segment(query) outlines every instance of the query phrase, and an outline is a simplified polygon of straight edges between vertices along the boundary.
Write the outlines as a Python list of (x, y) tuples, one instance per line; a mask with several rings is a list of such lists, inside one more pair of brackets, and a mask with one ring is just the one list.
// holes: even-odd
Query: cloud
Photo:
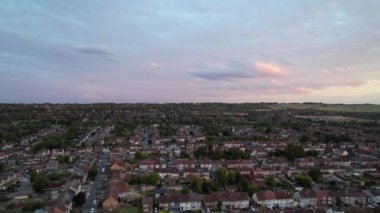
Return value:
[(84, 98), (85, 98), (92, 101), (101, 101), (102, 100), (101, 96), (97, 95), (89, 94), (84, 94)]
[(251, 75), (247, 73), (241, 71), (231, 70), (223, 70), (221, 71), (200, 71), (193, 73), (194, 76), (210, 81), (230, 80), (234, 80), (244, 78), (250, 78), (252, 77), (252, 73)]
[(353, 87), (357, 87), (362, 86), (368, 83), (366, 81), (358, 80), (352, 80), (346, 81), (348, 80), (341, 80), (343, 81), (338, 81), (337, 84), (337, 86), (342, 86)]
[(224, 81), (228, 80), (245, 79), (260, 78), (276, 76), (284, 75), (289, 73), (289, 71), (281, 66), (274, 63), (264, 62), (260, 61), (256, 61), (253, 66), (254, 67), (252, 70), (252, 62), (223, 64), (218, 64), (214, 66), (208, 70), (206, 69), (193, 73), (193, 75), (203, 79), (211, 81), (224, 80)]
[(151, 68), (156, 69), (160, 68), (160, 64), (153, 62), (152, 62), (149, 64)]
[(273, 76), (283, 74), (286, 72), (285, 69), (276, 64), (272, 63), (265, 62), (261, 61), (256, 61), (255, 64), (254, 69), (255, 67), (255, 71), (257, 71), (265, 75)]
[(102, 56), (112, 60), (117, 60), (117, 54), (110, 48), (104, 45), (93, 45), (85, 44), (81, 44), (79, 45), (75, 45), (74, 44), (73, 49), (82, 54), (93, 55)]

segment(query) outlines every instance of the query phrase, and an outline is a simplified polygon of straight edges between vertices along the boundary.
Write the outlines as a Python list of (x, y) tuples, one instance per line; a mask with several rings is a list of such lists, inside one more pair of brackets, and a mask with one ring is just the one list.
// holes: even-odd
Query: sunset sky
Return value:
[(77, 0), (0, 0), (0, 102), (68, 102), (72, 103), (111, 102), (231, 102), (302, 102), (307, 101), (337, 103), (380, 103), (380, 0), (322, 0), (318, 1), (294, 0), (259, 0), (233, 1), (227, 0), (187, 1)]

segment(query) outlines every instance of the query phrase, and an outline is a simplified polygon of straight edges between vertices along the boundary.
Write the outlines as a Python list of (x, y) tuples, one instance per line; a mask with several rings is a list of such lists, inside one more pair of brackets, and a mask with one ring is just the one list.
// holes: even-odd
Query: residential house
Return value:
[(176, 168), (158, 168), (160, 169), (155, 169), (155, 172), (158, 173), (161, 178), (161, 179), (168, 178), (179, 178), (179, 173)]
[(342, 191), (338, 193), (337, 197), (341, 202), (343, 204), (351, 206), (356, 205), (363, 205), (367, 203), (367, 198), (365, 194), (361, 191)]
[(241, 159), (239, 160), (227, 160), (224, 162), (224, 166), (228, 169), (245, 168), (253, 168), (256, 164), (257, 163), (253, 160), (249, 159)]
[(278, 207), (283, 208), (294, 207), (295, 203), (293, 195), (286, 191), (279, 191), (275, 192), (271, 191), (267, 190), (269, 191), (259, 192), (261, 193), (255, 193), (252, 197), (253, 200), (258, 204), (264, 206), (268, 208), (273, 208)]
[(52, 208), (51, 212), (56, 213), (70, 213), (72, 209), (72, 202), (73, 196), (74, 194), (69, 192), (65, 192), (59, 196), (57, 200), (55, 200), (52, 206)]
[(193, 160), (185, 159), (177, 159), (175, 163), (176, 168), (180, 170), (186, 169), (189, 168), (195, 168), (196, 164), (197, 163)]
[(249, 199), (250, 201), (248, 194), (245, 192), (228, 192), (226, 193), (216, 193), (207, 195), (203, 195), (202, 201), (206, 209), (210, 210), (219, 208), (218, 207), (218, 202), (222, 203), (221, 204), (221, 208), (224, 210), (229, 209), (241, 209), (248, 208), (249, 206)]
[(274, 208), (276, 205), (276, 197), (274, 192), (272, 191), (264, 191), (262, 192), (253, 194), (252, 199), (258, 204), (262, 206), (264, 206), (268, 208)]
[(380, 204), (380, 190), (376, 189), (375, 189), (371, 188), (373, 189), (364, 190), (363, 192), (368, 198), (368, 202), (374, 204)]
[(143, 197), (141, 201), (141, 205), (142, 213), (153, 213), (153, 198), (151, 197)]
[(155, 169), (162, 168), (160, 167), (165, 168), (166, 168), (165, 164), (161, 165), (160, 164), (158, 160), (143, 160), (139, 162), (139, 170), (143, 172), (153, 171)]
[(336, 204), (336, 198), (334, 194), (331, 191), (327, 190), (323, 190), (317, 189), (315, 190), (317, 199), (317, 203), (319, 206), (334, 205)]
[(279, 208), (283, 208), (294, 207), (295, 206), (294, 195), (287, 191), (277, 191), (275, 192), (276, 202), (276, 206), (281, 207)]
[(110, 170), (113, 171), (125, 171), (126, 169), (126, 165), (123, 161), (117, 160), (115, 160), (110, 167)]
[(106, 190), (104, 195), (104, 199), (102, 203), (102, 207), (105, 212), (109, 211), (110, 212), (116, 210), (119, 206), (119, 200), (117, 192), (113, 191), (108, 189), (109, 190)]
[(159, 209), (165, 211), (177, 212), (201, 210), (201, 196), (197, 194), (185, 194), (183, 195), (164, 195), (159, 197), (158, 199), (159, 205)]
[(316, 206), (318, 205), (318, 199), (316, 194), (315, 191), (311, 190), (302, 190), (304, 191), (296, 192), (294, 194), (294, 198), (298, 203), (299, 206), (305, 208), (303, 207)]
[(56, 160), (49, 160), (46, 164), (45, 169), (48, 171), (57, 171), (59, 168), (59, 162)]
[(304, 167), (308, 168), (316, 166), (315, 165), (315, 163), (316, 159), (314, 158), (308, 157), (304, 157), (306, 158), (300, 158), (295, 160), (295, 163), (297, 167), (306, 168)]

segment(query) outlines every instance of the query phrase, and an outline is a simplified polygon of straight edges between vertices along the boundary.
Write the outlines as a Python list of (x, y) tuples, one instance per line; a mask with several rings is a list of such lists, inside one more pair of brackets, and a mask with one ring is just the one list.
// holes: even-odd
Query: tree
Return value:
[(201, 180), (197, 179), (194, 179), (191, 184), (191, 188), (194, 192), (198, 193), (202, 193), (202, 184)]
[(144, 182), (147, 184), (151, 185), (155, 185), (160, 182), (161, 179), (158, 173), (152, 173), (148, 174), (144, 179), (146, 180)]
[(196, 158), (201, 157), (207, 157), (208, 155), (208, 148), (206, 147), (200, 147), (193, 152), (193, 153)]
[(190, 158), (190, 156), (187, 152), (183, 151), (181, 151), (180, 154), (180, 158), (186, 159), (184, 158)]
[(4, 163), (2, 162), (0, 162), (0, 173), (4, 172), (6, 167)]
[(234, 148), (224, 151), (224, 158), (230, 160), (243, 159), (247, 158), (247, 157), (246, 153), (245, 153), (239, 149), (237, 148)]
[(295, 179), (299, 185), (302, 185), (300, 186), (311, 188), (312, 184), (312, 179), (308, 176), (301, 175), (297, 175), (295, 178)]
[(48, 177), (44, 174), (39, 174), (35, 177), (32, 187), (35, 192), (39, 193), (43, 192), (44, 188), (48, 186), (49, 182), (49, 181)]
[(308, 136), (304, 134), (303, 134), (300, 139), (301, 142), (307, 142), (305, 141), (309, 140), (309, 136)]
[(88, 176), (91, 180), (95, 180), (95, 178), (97, 175), (97, 170), (96, 165), (95, 167), (94, 165), (90, 167), (88, 171)]
[(319, 151), (313, 150), (308, 150), (310, 151), (306, 151), (305, 153), (307, 156), (316, 157), (317, 157), (319, 153), (317, 152)]
[(219, 201), (217, 203), (217, 208), (220, 212), (222, 209), (222, 203), (223, 202)]
[(218, 184), (218, 186), (225, 186), (227, 184), (228, 180), (228, 174), (226, 169), (224, 168), (218, 168), (215, 173), (215, 179)]
[(270, 175), (272, 176), (267, 176), (269, 177), (265, 178), (265, 183), (268, 187), (272, 189), (272, 188), (276, 186), (276, 182), (274, 176)]
[(228, 172), (228, 184), (230, 185), (234, 185), (236, 181), (235, 172)]
[(60, 164), (69, 164), (70, 162), (70, 157), (67, 155), (59, 155), (58, 157), (57, 155), (57, 159), (59, 163)]
[(302, 146), (294, 144), (295, 143), (291, 143), (287, 145), (287, 146), (283, 152), (284, 156), (285, 156), (290, 160), (292, 161), (298, 158), (304, 157), (305, 153), (304, 152), (304, 148), (303, 150)]
[(255, 193), (258, 193), (260, 191), (258, 187), (253, 185), (254, 184), (250, 184), (245, 191), (251, 196)]
[(223, 158), (223, 151), (219, 149), (215, 150), (213, 150), (209, 153), (209, 157), (214, 160), (219, 160)]
[(183, 187), (182, 190), (182, 194), (189, 194), (190, 190), (189, 192), (189, 188), (185, 187)]
[(38, 174), (36, 170), (35, 169), (31, 169), (30, 172), (31, 174), (30, 181), (33, 183), (36, 178)]
[(86, 193), (84, 192), (79, 192), (78, 194), (73, 197), (73, 202), (75, 206), (83, 205), (86, 201)]
[(145, 158), (145, 154), (143, 152), (139, 151), (138, 150), (135, 154), (135, 159), (140, 160), (144, 159)]
[(217, 191), (218, 189), (217, 187), (213, 182), (209, 181), (203, 180), (202, 187), (202, 193), (204, 193), (208, 194), (214, 191)]
[(321, 177), (321, 172), (319, 168), (315, 167), (311, 168), (309, 172), (308, 171), (308, 175), (314, 180), (312, 181), (318, 182)]

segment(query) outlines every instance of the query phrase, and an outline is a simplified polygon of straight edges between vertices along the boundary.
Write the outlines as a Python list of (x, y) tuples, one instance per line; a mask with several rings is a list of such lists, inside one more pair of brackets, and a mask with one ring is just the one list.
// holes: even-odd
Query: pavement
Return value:
[(103, 173), (102, 174), (102, 169), (105, 168), (105, 170), (108, 166), (108, 161), (109, 157), (107, 153), (102, 153), (99, 159), (102, 161), (97, 163), (97, 170), (98, 172), (96, 177), (94, 181), (89, 183), (88, 188), (86, 193), (87, 197), (86, 202), (83, 206), (82, 208), (82, 212), (86, 213), (90, 213), (92, 208), (94, 209), (93, 213), (98, 212), (97, 207), (99, 202), (102, 202), (99, 198), (100, 193), (103, 191), (104, 180), (106, 176), (107, 172)]

